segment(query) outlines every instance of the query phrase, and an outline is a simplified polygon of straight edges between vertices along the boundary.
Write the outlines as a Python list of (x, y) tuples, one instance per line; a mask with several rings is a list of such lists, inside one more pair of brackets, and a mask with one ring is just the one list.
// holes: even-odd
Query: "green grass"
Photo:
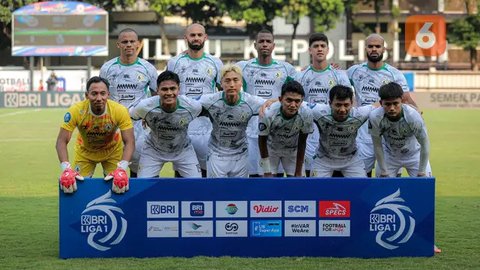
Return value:
[[(477, 140), (480, 136), (480, 110), (428, 110), (424, 113), (431, 141), (431, 166), (437, 179), (436, 194), (436, 242), (444, 252), (431, 258), (347, 259), (327, 258), (263, 258), (259, 259), (223, 257), (219, 258), (208, 257), (182, 258), (152, 258), (144, 259), (128, 258), (106, 259), (77, 259), (63, 260), (58, 258), (58, 193), (57, 178), (60, 172), (54, 145), (64, 111), (60, 109), (0, 109), (0, 269), (181, 269), (451, 269), (480, 269), (479, 243), (480, 239), (480, 169), (480, 148), (477, 144)], [(170, 166), (163, 171), (164, 175), (172, 175)]]

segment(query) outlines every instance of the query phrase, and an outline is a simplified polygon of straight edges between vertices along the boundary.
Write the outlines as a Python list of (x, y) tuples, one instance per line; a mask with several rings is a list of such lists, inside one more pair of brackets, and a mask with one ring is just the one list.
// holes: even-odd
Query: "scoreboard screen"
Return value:
[[(26, 12), (21, 12), (23, 8), (13, 13), (12, 18), (12, 54), (15, 56), (99, 56), (108, 54), (108, 14), (105, 12), (98, 12), (98, 8), (95, 7), (94, 12), (90, 12), (85, 6), (89, 4), (74, 2), (42, 2), (29, 6), (34, 6), (32, 10), (27, 8)], [(44, 7), (39, 6), (45, 3), (50, 3), (50, 6)]]

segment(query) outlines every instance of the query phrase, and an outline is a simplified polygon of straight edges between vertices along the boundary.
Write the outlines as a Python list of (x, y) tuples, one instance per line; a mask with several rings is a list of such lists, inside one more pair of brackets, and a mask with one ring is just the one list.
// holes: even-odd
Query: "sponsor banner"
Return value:
[(250, 222), (251, 226), (251, 236), (254, 237), (281, 237), (282, 235), (282, 221), (280, 220), (255, 220)]
[(414, 98), (416, 102), (420, 108), (443, 108), (447, 109), (451, 108), (456, 109), (480, 109), (480, 92), (472, 90), (473, 91), (457, 92), (437, 92), (439, 91), (431, 92), (414, 92)]
[(319, 216), (325, 218), (333, 218), (331, 217), (340, 218), (346, 218), (350, 217), (350, 201), (320, 201), (319, 204)]
[(322, 237), (350, 237), (350, 220), (320, 220), (319, 223), (319, 236)]
[(288, 237), (312, 237), (316, 236), (316, 221), (314, 220), (285, 220), (285, 236)]
[(147, 221), (147, 238), (154, 238), (179, 237), (179, 222), (177, 221)]
[(287, 217), (316, 217), (316, 202), (314, 201), (285, 201), (285, 211), (284, 216)]
[(0, 92), (0, 108), (40, 108), (38, 107), (46, 108), (69, 107), (75, 103), (81, 101), (85, 99), (85, 92)]
[(251, 201), (250, 204), (250, 217), (281, 217), (282, 215), (282, 202), (280, 201)]
[[(435, 178), (388, 178), (377, 181), (368, 178), (342, 179), (317, 179), (288, 178), (281, 181), (277, 179), (167, 179), (139, 179), (130, 182), (130, 191), (120, 195), (111, 192), (111, 183), (96, 178), (78, 182), (78, 190), (73, 194), (65, 194), (59, 190), (59, 254), (61, 258), (124, 257), (143, 257), (176, 256), (182, 257), (205, 256), (273, 257), (294, 256), (359, 257), (433, 256), (434, 232), (434, 202)], [(254, 215), (277, 215), (274, 217), (262, 217)], [(244, 217), (234, 216), (241, 212)], [(316, 216), (310, 216), (312, 210)]]
[(147, 218), (178, 218), (179, 214), (179, 205), (178, 201), (147, 201)]
[(213, 202), (211, 201), (183, 201), (182, 204), (182, 217), (185, 218), (212, 218), (213, 216)]
[(216, 201), (216, 217), (219, 218), (246, 218), (248, 210), (247, 201)]
[(182, 237), (213, 237), (213, 221), (195, 220), (187, 221), (182, 221)]
[(220, 221), (216, 221), (216, 237), (247, 237), (248, 235), (248, 222), (245, 220), (222, 220)]

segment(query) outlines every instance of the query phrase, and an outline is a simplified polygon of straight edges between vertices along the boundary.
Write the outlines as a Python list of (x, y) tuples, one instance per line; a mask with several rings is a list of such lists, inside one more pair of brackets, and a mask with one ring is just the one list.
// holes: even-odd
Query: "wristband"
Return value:
[(122, 168), (123, 170), (127, 170), (127, 169), (130, 164), (131, 163), (125, 160), (122, 160), (118, 163), (117, 164), (118, 168)]
[(260, 162), (260, 166), (263, 170), (264, 174), (268, 173), (272, 173), (271, 168), (270, 161), (268, 157), (266, 158), (261, 158)]
[(61, 162), (60, 167), (61, 165), (61, 170), (63, 171), (68, 168), (71, 168), (71, 166), (69, 162), (67, 161), (63, 161), (65, 162)]

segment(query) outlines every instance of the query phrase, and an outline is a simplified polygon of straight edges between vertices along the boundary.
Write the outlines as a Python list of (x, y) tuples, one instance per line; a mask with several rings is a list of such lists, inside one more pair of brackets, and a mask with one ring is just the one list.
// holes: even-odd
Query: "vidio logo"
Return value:
[(397, 248), (402, 244), (406, 243), (411, 237), (415, 229), (415, 220), (412, 216), (412, 211), (408, 206), (404, 205), (405, 201), (400, 196), (400, 188), (397, 191), (379, 200), (371, 211), (370, 214), (370, 232), (376, 232), (376, 242), (381, 246), (387, 249), (392, 250)]
[(125, 236), (127, 229), (127, 221), (123, 218), (124, 213), (121, 208), (116, 206), (116, 201), (111, 198), (111, 191), (108, 191), (107, 193), (89, 202), (86, 207), (81, 216), (80, 232), (83, 233), (88, 234), (87, 243), (92, 247), (98, 250), (103, 251), (109, 250), (111, 246), (119, 244)]

